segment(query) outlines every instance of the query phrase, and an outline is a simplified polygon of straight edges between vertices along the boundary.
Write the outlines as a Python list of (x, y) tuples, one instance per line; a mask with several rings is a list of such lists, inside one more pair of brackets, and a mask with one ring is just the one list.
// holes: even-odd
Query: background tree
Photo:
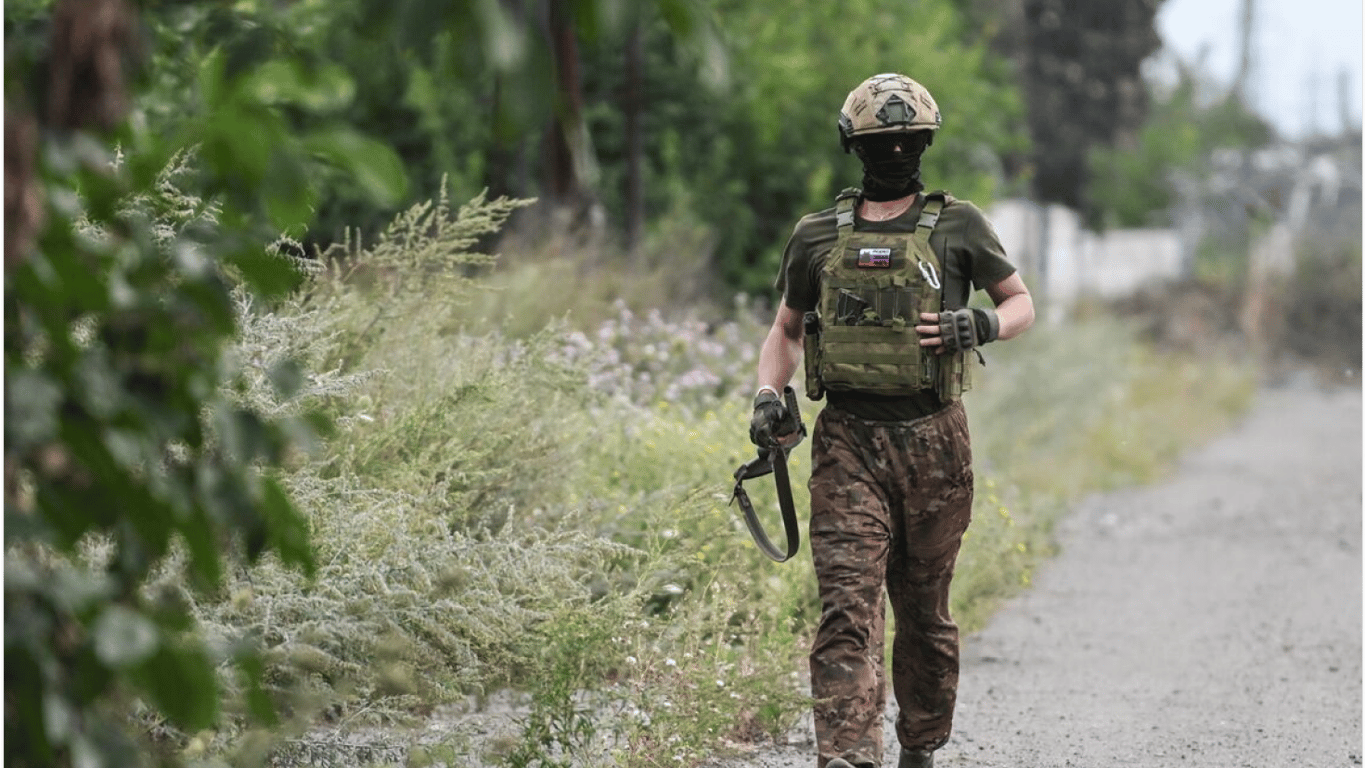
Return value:
[(1273, 137), (1272, 129), (1239, 98), (1235, 90), (1212, 98), (1199, 73), (1187, 65), (1180, 65), (1177, 82), (1167, 87), (1156, 87), (1152, 108), (1146, 122), (1139, 128), (1133, 142), (1125, 147), (1094, 145), (1088, 159), (1091, 172), (1090, 193), (1092, 224), (1104, 227), (1142, 227), (1175, 225), (1170, 217), (1183, 188), (1190, 189), (1192, 181), (1209, 175), (1214, 153), (1220, 149), (1245, 151), (1266, 145)]
[[(979, 44), (966, 43), (964, 20), (947, 0), (920, 2), (909, 11), (905, 4), (883, 0), (858, 0), (833, 7), (809, 5), (777, 7), (770, 3), (741, 3), (717, 0), (710, 5), (722, 35), (713, 43), (684, 44), (670, 39), (665, 24), (645, 25), (644, 110), (641, 119), (645, 150), (645, 210), (654, 218), (673, 210), (695, 217), (715, 232), (714, 268), (724, 286), (767, 293), (783, 246), (799, 215), (829, 206), (839, 189), (860, 183), (858, 160), (840, 150), (835, 124), (839, 108), (849, 90), (871, 73), (904, 70), (930, 88), (943, 110), (945, 126), (925, 160), (926, 182), (986, 203), (1004, 180), (996, 155), (1023, 147), (1022, 112), (1006, 68)], [(616, 37), (585, 68), (585, 88), (590, 104), (590, 122), (604, 170), (603, 199), (611, 220), (620, 221), (624, 119), (611, 104), (627, 78), (620, 65), (624, 41)], [(858, 34), (835, 39), (832, 29), (858, 29)]]
[[(250, 34), (209, 47), (177, 120), (146, 120), (137, 63), (167, 55), (168, 38), (145, 30), (136, 8), (123, 0), (64, 0), (6, 5), (5, 545), (5, 763), (16, 766), (133, 766), (145, 761), (127, 734), (133, 712), (191, 731), (213, 724), (222, 704), (216, 667), (234, 663), (242, 674), (249, 712), (268, 721), (274, 711), (260, 684), (261, 664), (246, 634), (213, 649), (197, 634), (182, 590), (146, 590), (148, 575), (169, 558), (183, 558), (194, 590), (220, 585), (226, 563), (272, 556), (308, 574), (314, 567), (306, 523), (269, 471), (322, 425), (311, 417), (264, 419), (231, 397), (241, 372), (222, 350), (234, 333), (233, 290), (273, 295), (292, 286), (296, 273), (284, 259), (266, 255), (260, 234), (306, 223), (314, 195), (305, 180), (314, 167), (346, 168), (383, 203), (403, 195), (402, 174), (392, 153), (344, 125), (319, 121), (308, 133), (289, 130), (287, 112), (327, 105), (328, 93), (307, 80), (307, 64), (278, 52), (245, 66), (235, 46), (271, 40)], [(282, 393), (298, 385), (298, 371), (286, 361), (270, 371)], [(203, 198), (174, 191), (175, 176), (196, 176)], [(185, 162), (192, 142), (199, 145), (196, 164)]]
[[(547, 207), (568, 210), (559, 230), (587, 223), (595, 204), (601, 207), (606, 241), (640, 242), (645, 221), (688, 220), (715, 242), (714, 252), (700, 254), (724, 289), (765, 290), (794, 219), (811, 208), (825, 207), (841, 187), (859, 182), (857, 162), (839, 151), (832, 120), (848, 89), (875, 70), (909, 69), (921, 78), (945, 107), (946, 128), (926, 161), (927, 179), (985, 203), (1004, 177), (997, 156), (1021, 153), (1026, 143), (1020, 106), (1007, 66), (978, 43), (964, 42), (971, 30), (950, 0), (927, 0), (910, 8), (892, 0), (856, 0), (834, 10), (774, 2), (736, 3), (725, 0), (662, 0), (628, 5), (600, 0), (514, 0), (456, 4), (426, 0), (305, 0), (272, 8), (273, 26), (249, 23), (257, 6), (252, 0), (232, 6), (157, 6), (148, 23), (167, 39), (154, 56), (146, 119), (154, 126), (173, 126), (180, 120), (177, 103), (198, 91), (195, 74), (205, 54), (220, 45), (236, 68), (258, 64), (287, 47), (297, 63), (290, 76), (311, 90), (309, 108), (287, 107), (288, 126), (304, 132), (332, 120), (392, 143), (417, 197), (435, 197), (444, 177), (453, 198), (467, 198), (481, 191), (542, 199), (544, 206), (517, 214), (518, 227), (545, 226)], [(381, 206), (347, 169), (310, 168), (316, 214), (304, 239), (323, 247), (342, 238), (346, 228), (378, 229), (392, 216), (393, 201)], [(305, 176), (271, 166), (274, 182), (298, 185)], [(860, 31), (838, 42), (830, 36), (835, 24)]]
[(1023, 76), (1031, 136), (1034, 142), (1032, 189), (1038, 201), (1059, 203), (1084, 212), (1090, 210), (1088, 154), (1094, 146), (1133, 147), (1147, 107), (1147, 91), (1140, 72), (1141, 63), (1162, 45), (1153, 23), (1161, 0), (1121, 0), (1117, 2), (1096, 2), (1092, 0), (1024, 0), (1025, 48)]

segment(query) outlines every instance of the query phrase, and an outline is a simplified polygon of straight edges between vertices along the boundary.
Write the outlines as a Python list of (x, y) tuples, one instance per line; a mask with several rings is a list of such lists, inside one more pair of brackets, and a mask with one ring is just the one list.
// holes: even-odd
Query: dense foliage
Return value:
[(1034, 142), (1032, 187), (1035, 197), (1042, 202), (1060, 203), (1076, 210), (1090, 209), (1088, 155), (1092, 147), (1123, 146), (1131, 143), (1132, 133), (1146, 119), (1147, 93), (1140, 65), (1162, 45), (1154, 24), (1160, 0), (1125, 0), (1103, 3), (1086, 0), (1024, 0), (1025, 47), (1023, 81), (1028, 104), (1030, 134)]
[(1199, 72), (1182, 65), (1176, 83), (1155, 92), (1150, 116), (1126, 147), (1097, 145), (1091, 149), (1090, 224), (1099, 227), (1171, 226), (1170, 214), (1183, 186), (1189, 191), (1194, 181), (1212, 174), (1214, 154), (1220, 150), (1247, 150), (1267, 145), (1272, 135), (1271, 128), (1235, 95), (1213, 98)]
[[(134, 711), (191, 731), (214, 723), (223, 704), (214, 669), (225, 663), (241, 672), (246, 708), (260, 719), (274, 717), (246, 626), (211, 647), (195, 632), (187, 591), (218, 588), (229, 563), (258, 561), (268, 554), (307, 575), (315, 566), (306, 523), (278, 480), (266, 471), (306, 442), (321, 422), (306, 415), (268, 416), (237, 404), (231, 393), (242, 385), (240, 367), (222, 352), (236, 330), (232, 289), (274, 296), (294, 286), (295, 272), (284, 259), (266, 254), (260, 232), (300, 223), (309, 198), (272, 175), (282, 169), (306, 174), (313, 154), (337, 159), (393, 198), (402, 188), (383, 150), (342, 125), (298, 136), (285, 130), (257, 68), (235, 69), (211, 55), (196, 75), (205, 99), (185, 111), (182, 129), (200, 142), (195, 185), (213, 197), (179, 194), (175, 179), (190, 174), (184, 136), (164, 136), (126, 119), (140, 22), (130, 5), (115, 0), (82, 3), (10, 4), (6, 13), (6, 166), (5, 387), (5, 752), (7, 765), (133, 765), (139, 751), (123, 735)], [(182, 558), (186, 578), (163, 589), (147, 589), (148, 578), (166, 558)], [(283, 358), (268, 370), (270, 385), (286, 393), (298, 386), (299, 370)], [(289, 69), (292, 60), (282, 57), (259, 66)]]
[[(968, 30), (950, 0), (921, 0), (910, 10), (899, 0), (853, 0), (838, 5), (671, 0), (624, 4), (599, 0), (519, 0), (496, 3), (448, 3), (431, 0), (313, 0), (284, 4), (249, 1), (231, 4), (150, 4), (145, 15), (151, 48), (147, 88), (136, 104), (136, 119), (164, 134), (207, 130), (246, 161), (244, 190), (257, 180), (296, 207), (288, 213), (312, 209), (311, 227), (292, 234), (323, 247), (343, 239), (346, 226), (374, 231), (392, 216), (398, 199), (381, 194), (403, 175), (412, 182), (412, 200), (434, 197), (444, 178), (453, 197), (466, 200), (481, 191), (538, 199), (563, 215), (524, 217), (525, 226), (591, 231), (634, 248), (643, 238), (642, 225), (666, 215), (688, 217), (710, 230), (705, 251), (719, 285), (752, 289), (767, 286), (783, 243), (800, 214), (828, 205), (839, 188), (860, 183), (859, 165), (839, 150), (834, 120), (848, 90), (875, 71), (905, 70), (928, 86), (943, 110), (946, 125), (925, 162), (926, 183), (987, 203), (1003, 178), (996, 156), (1023, 148), (1023, 114), (1006, 66), (967, 39)], [(258, 73), (243, 86), (256, 102), (273, 107), (269, 132), (248, 139), (186, 122), (187, 112), (239, 107), (205, 86), (204, 74), (211, 67)], [(382, 136), (395, 150), (402, 169), (369, 165), (362, 172), (346, 163), (347, 154), (309, 145), (330, 162), (303, 168), (268, 146), (294, 133), (331, 135), (342, 125), (358, 130), (341, 138), (360, 151), (372, 151), (361, 135)]]

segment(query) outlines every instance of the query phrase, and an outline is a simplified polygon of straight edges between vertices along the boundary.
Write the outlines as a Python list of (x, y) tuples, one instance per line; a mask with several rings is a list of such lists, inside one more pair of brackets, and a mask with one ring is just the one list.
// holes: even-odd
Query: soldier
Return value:
[[(940, 111), (926, 88), (902, 74), (880, 74), (863, 82), (848, 95), (838, 119), (842, 145), (863, 162), (863, 187), (842, 192), (834, 207), (801, 218), (790, 237), (775, 285), (784, 297), (760, 354), (750, 438), (761, 447), (780, 439), (785, 407), (780, 395), (804, 355), (807, 396), (828, 398), (813, 430), (810, 541), (824, 610), (809, 659), (818, 751), (817, 768), (879, 768), (883, 750), (884, 668), (884, 585), (895, 616), (891, 680), (899, 708), (895, 731), (901, 746), (898, 768), (927, 768), (950, 734), (958, 675), (958, 630), (949, 613), (949, 587), (960, 542), (970, 520), (973, 491), (970, 440), (961, 395), (970, 385), (971, 369), (984, 343), (1016, 337), (1034, 322), (1033, 300), (981, 210), (941, 192), (922, 194), (919, 161), (941, 124)], [(967, 307), (972, 288), (984, 289), (996, 307)]]

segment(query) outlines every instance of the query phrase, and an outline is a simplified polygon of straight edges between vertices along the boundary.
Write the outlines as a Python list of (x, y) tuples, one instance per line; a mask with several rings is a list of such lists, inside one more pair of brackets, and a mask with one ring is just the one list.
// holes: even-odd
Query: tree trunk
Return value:
[(555, 95), (553, 116), (546, 143), (547, 192), (553, 205), (571, 211), (571, 226), (579, 226), (596, 208), (596, 200), (592, 190), (599, 173), (583, 114), (583, 105), (578, 52), (569, 0), (548, 0), (547, 31), (554, 61)]
[(644, 196), (642, 171), (644, 148), (641, 118), (644, 112), (644, 44), (641, 23), (638, 18), (630, 30), (626, 50), (626, 80), (622, 106), (625, 122), (626, 177), (625, 182), (625, 238), (627, 251), (634, 254), (639, 246), (644, 220)]

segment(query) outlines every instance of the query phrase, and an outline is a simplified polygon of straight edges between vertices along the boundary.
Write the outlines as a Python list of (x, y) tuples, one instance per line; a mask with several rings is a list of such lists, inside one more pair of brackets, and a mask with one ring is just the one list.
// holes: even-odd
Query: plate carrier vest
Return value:
[(836, 200), (837, 241), (824, 266), (817, 311), (804, 315), (807, 396), (819, 400), (825, 390), (853, 390), (885, 395), (906, 395), (934, 389), (944, 401), (957, 399), (971, 387), (970, 364), (966, 353), (936, 355), (931, 348), (921, 347), (914, 326), (921, 323), (919, 312), (940, 313), (943, 307), (942, 268), (928, 241), (942, 209), (951, 198), (944, 191), (929, 192), (914, 232), (860, 232), (853, 226), (860, 189), (845, 189)]

